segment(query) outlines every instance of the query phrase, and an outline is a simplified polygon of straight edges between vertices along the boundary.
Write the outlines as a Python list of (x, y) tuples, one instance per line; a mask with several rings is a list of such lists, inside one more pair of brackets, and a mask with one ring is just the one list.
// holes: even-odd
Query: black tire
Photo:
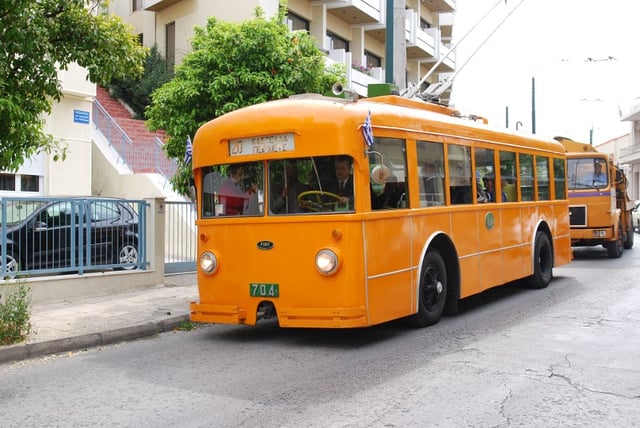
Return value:
[(417, 327), (426, 327), (434, 324), (438, 322), (442, 316), (447, 295), (447, 275), (444, 260), (438, 251), (431, 250), (426, 253), (423, 263), (423, 268), (421, 274), (418, 299), (418, 312), (414, 315), (410, 317), (410, 322)]
[(624, 242), (624, 249), (629, 249), (633, 248), (634, 242), (634, 229), (632, 221), (631, 214), (629, 214), (629, 218), (627, 234), (626, 238)]
[(138, 261), (139, 255), (136, 243), (134, 242), (125, 242), (117, 247), (114, 256), (113, 264), (135, 264), (136, 266), (118, 266), (113, 269), (117, 270), (132, 270), (137, 268)]
[(553, 253), (549, 237), (545, 232), (537, 232), (534, 245), (533, 264), (533, 274), (527, 278), (527, 284), (530, 288), (541, 289), (548, 286), (553, 276), (552, 272), (553, 266)]
[(618, 230), (617, 239), (604, 245), (608, 252), (609, 258), (621, 258), (624, 248), (622, 227), (619, 223)]

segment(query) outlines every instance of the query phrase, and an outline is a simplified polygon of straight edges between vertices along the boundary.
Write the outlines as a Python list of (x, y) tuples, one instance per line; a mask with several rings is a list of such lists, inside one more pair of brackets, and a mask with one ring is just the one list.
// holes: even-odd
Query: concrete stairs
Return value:
[(129, 138), (132, 144), (125, 146), (113, 145), (116, 147), (120, 147), (119, 151), (126, 151), (120, 154), (126, 161), (130, 169), (137, 173), (149, 173), (158, 172), (159, 168), (164, 174), (175, 172), (175, 165), (173, 161), (168, 159), (157, 143), (156, 137), (163, 141), (166, 135), (164, 131), (153, 132), (148, 130), (145, 121), (134, 119), (130, 111), (119, 101), (111, 96), (108, 91), (104, 88), (97, 86), (97, 91), (96, 98), (106, 111)]

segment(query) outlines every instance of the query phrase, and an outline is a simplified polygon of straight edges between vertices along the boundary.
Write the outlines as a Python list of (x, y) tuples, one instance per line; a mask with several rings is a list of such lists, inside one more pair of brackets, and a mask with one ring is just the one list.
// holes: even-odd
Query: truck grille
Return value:
[(586, 206), (569, 206), (570, 218), (570, 226), (586, 226)]

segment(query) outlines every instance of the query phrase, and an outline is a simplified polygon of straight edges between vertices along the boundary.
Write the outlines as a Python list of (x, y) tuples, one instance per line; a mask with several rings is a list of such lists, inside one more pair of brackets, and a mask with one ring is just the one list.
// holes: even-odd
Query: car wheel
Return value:
[(136, 269), (138, 261), (139, 256), (137, 246), (134, 242), (127, 242), (117, 247), (114, 259), (114, 264), (118, 265), (127, 264), (133, 264), (136, 266), (116, 266), (115, 269), (118, 270), (129, 270)]
[[(7, 263), (5, 271), (7, 273), (16, 273), (18, 272), (20, 267), (19, 260), (18, 256), (14, 253), (13, 252), (9, 252), (6, 256), (6, 263)], [(0, 264), (3, 260), (4, 259), (0, 259)]]

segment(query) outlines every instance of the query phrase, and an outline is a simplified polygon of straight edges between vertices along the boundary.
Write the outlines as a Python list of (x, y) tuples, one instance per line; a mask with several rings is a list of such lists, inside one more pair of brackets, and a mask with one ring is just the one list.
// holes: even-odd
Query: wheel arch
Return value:
[(454, 243), (446, 233), (442, 231), (436, 231), (430, 235), (428, 239), (424, 243), (420, 258), (420, 262), (417, 273), (415, 291), (415, 310), (417, 313), (419, 296), (420, 280), (424, 263), (425, 257), (430, 250), (435, 250), (439, 252), (444, 261), (447, 277), (447, 293), (445, 307), (445, 312), (455, 312), (455, 308), (460, 297), (460, 284), (461, 280), (459, 258)]

